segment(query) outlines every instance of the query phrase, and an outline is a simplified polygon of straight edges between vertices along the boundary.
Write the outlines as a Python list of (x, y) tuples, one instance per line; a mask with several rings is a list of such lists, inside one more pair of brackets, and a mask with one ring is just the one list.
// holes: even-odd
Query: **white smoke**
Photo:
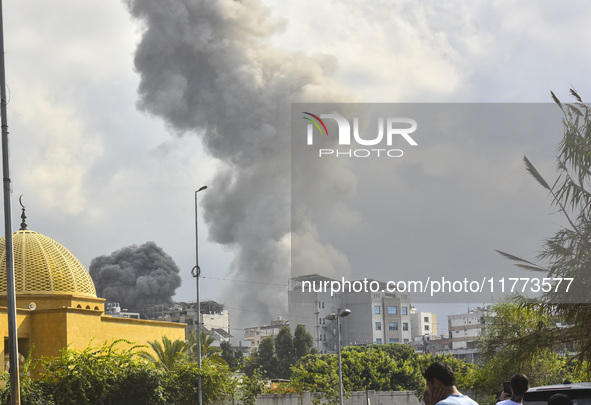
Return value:
[[(212, 156), (223, 162), (223, 168), (216, 175), (207, 192), (200, 194), (210, 235), (213, 241), (238, 248), (231, 274), (238, 279), (265, 282), (251, 289), (232, 285), (223, 299), (228, 306), (249, 309), (260, 321), (286, 309), (285, 289), (272, 284), (286, 285), (290, 274), (292, 237), (303, 246), (309, 246), (309, 255), (297, 256), (298, 266), (308, 272), (328, 275), (347, 274), (348, 260), (332, 247), (320, 244), (313, 222), (304, 209), (291, 221), (290, 195), (293, 191), (305, 202), (305, 195), (319, 190), (310, 183), (301, 187), (290, 183), (290, 103), (295, 102), (349, 101), (350, 97), (333, 79), (336, 63), (331, 56), (310, 57), (300, 53), (288, 53), (270, 45), (269, 38), (283, 27), (284, 22), (271, 20), (269, 11), (257, 0), (129, 0), (127, 4), (132, 15), (142, 22), (143, 34), (135, 55), (135, 66), (141, 77), (138, 106), (142, 109), (161, 117), (178, 133), (193, 132), (201, 136), (206, 148)], [(339, 177), (346, 176), (348, 187), (330, 198), (338, 199), (351, 193), (355, 185), (348, 172), (334, 163), (316, 162), (326, 167), (317, 169), (313, 182), (339, 181)], [(250, 317), (245, 312), (237, 318)]]

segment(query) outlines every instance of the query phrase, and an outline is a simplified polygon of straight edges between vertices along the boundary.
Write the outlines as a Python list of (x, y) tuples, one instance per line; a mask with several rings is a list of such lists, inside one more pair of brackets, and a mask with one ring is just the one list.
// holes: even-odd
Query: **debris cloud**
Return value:
[[(310, 218), (300, 214), (292, 221), (290, 199), (292, 191), (305, 202), (306, 188), (294, 189), (290, 181), (290, 106), (292, 102), (350, 101), (350, 97), (333, 79), (337, 64), (335, 58), (327, 55), (312, 57), (299, 53), (284, 51), (270, 44), (269, 38), (280, 31), (286, 22), (272, 19), (269, 10), (258, 0), (127, 0), (131, 15), (141, 22), (143, 33), (135, 54), (135, 67), (140, 76), (138, 107), (164, 119), (177, 134), (194, 133), (200, 136), (206, 149), (222, 165), (202, 197), (205, 218), (212, 241), (236, 248), (236, 254), (230, 273), (236, 279), (262, 282), (255, 292), (237, 285), (230, 286), (223, 300), (231, 307), (248, 308), (249, 312), (236, 315), (241, 320), (250, 317), (249, 321), (267, 319), (286, 310), (286, 289), (276, 288), (277, 284), (286, 285), (290, 275), (292, 237), (309, 240), (304, 244), (314, 246), (314, 253), (323, 256), (324, 269), (303, 264), (307, 271), (329, 275), (346, 271), (347, 261), (341, 253), (319, 242)], [(313, 171), (319, 175), (313, 181), (339, 181), (339, 176), (351, 176), (337, 164), (322, 162), (323, 167)]]
[(118, 250), (110, 254), (94, 258), (91, 262), (89, 272), (94, 282), (98, 297), (104, 298), (109, 302), (118, 302), (122, 308), (127, 309), (131, 312), (142, 312), (145, 306), (152, 304), (172, 304), (172, 297), (177, 289), (181, 284), (180, 270), (172, 258), (153, 242), (148, 242), (140, 246), (133, 245)]

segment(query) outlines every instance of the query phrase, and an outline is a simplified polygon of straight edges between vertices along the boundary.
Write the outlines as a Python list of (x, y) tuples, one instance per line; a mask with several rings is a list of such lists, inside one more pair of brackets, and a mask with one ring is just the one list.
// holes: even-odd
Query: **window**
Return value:
[(407, 331), (409, 330), (408, 328), (408, 324), (409, 323), (405, 322), (403, 324), (403, 331)]
[(381, 322), (375, 322), (375, 329), (379, 331), (382, 329), (381, 326)]
[(397, 314), (397, 307), (395, 306), (388, 306), (388, 314), (395, 315)]
[(401, 311), (402, 315), (407, 315), (407, 307), (401, 307)]
[(376, 340), (376, 344), (382, 344), (382, 339), (381, 338), (377, 338)]
[(429, 331), (429, 325), (424, 325), (424, 329), (425, 331)]
[(398, 322), (389, 322), (389, 330), (393, 331), (397, 331), (398, 329)]
[(427, 323), (429, 322), (429, 318), (428, 317), (424, 317), (424, 322)]
[(404, 339), (404, 343), (409, 343), (409, 339)]
[(389, 343), (398, 343), (399, 341), (399, 339), (397, 338), (390, 338), (389, 341)]
[(374, 308), (374, 314), (380, 314), (381, 312), (381, 306), (379, 305), (375, 305)]

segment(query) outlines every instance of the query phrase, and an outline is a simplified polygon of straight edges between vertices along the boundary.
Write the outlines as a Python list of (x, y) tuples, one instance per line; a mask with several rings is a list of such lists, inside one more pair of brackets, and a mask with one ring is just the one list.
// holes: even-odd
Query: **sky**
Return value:
[[(331, 276), (391, 279), (401, 274), (460, 271), (461, 275), (483, 265), (511, 275), (512, 265), (493, 251), (499, 249), (534, 258), (541, 241), (559, 225), (546, 194), (523, 169), (522, 156), (527, 155), (543, 174), (553, 179), (554, 155), (561, 133), (528, 129), (527, 133), (465, 132), (459, 139), (426, 131), (417, 136), (419, 147), (395, 163), (380, 161), (373, 166), (341, 161), (325, 162), (341, 177), (327, 178), (328, 171), (316, 172), (303, 190), (289, 182), (290, 106), (297, 103), (549, 103), (551, 90), (568, 102), (571, 86), (585, 99), (591, 85), (588, 71), (591, 36), (585, 23), (591, 7), (586, 1), (479, 1), (308, 1), (139, 1), (119, 2), (58, 0), (54, 1), (4, 1), (5, 48), (11, 162), (13, 229), (20, 223), (19, 195), (24, 195), (29, 227), (64, 244), (88, 268), (92, 259), (131, 245), (153, 241), (175, 260), (183, 280), (173, 299), (187, 301), (195, 300), (195, 282), (189, 272), (195, 264), (195, 190), (206, 184), (209, 188), (199, 193), (199, 262), (202, 270), (201, 297), (225, 303), (236, 326), (242, 320), (267, 322), (286, 313), (285, 291), (290, 272), (291, 242), (310, 236), (310, 250), (325, 260), (330, 257)], [(312, 210), (297, 224), (290, 215), (299, 204)], [(320, 274), (323, 263), (302, 264)], [(388, 251), (391, 260), (370, 261)], [(386, 179), (392, 188), (378, 188)]]

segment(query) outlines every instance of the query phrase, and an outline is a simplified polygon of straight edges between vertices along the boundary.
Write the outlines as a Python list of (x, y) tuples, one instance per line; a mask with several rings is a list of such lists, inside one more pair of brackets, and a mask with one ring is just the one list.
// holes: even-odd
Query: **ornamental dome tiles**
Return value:
[[(92, 279), (80, 261), (65, 247), (49, 237), (27, 229), (22, 229), (14, 233), (13, 239), (16, 294), (69, 294), (96, 298), (96, 291)], [(0, 240), (0, 294), (6, 294), (6, 251), (5, 240), (3, 236)]]

